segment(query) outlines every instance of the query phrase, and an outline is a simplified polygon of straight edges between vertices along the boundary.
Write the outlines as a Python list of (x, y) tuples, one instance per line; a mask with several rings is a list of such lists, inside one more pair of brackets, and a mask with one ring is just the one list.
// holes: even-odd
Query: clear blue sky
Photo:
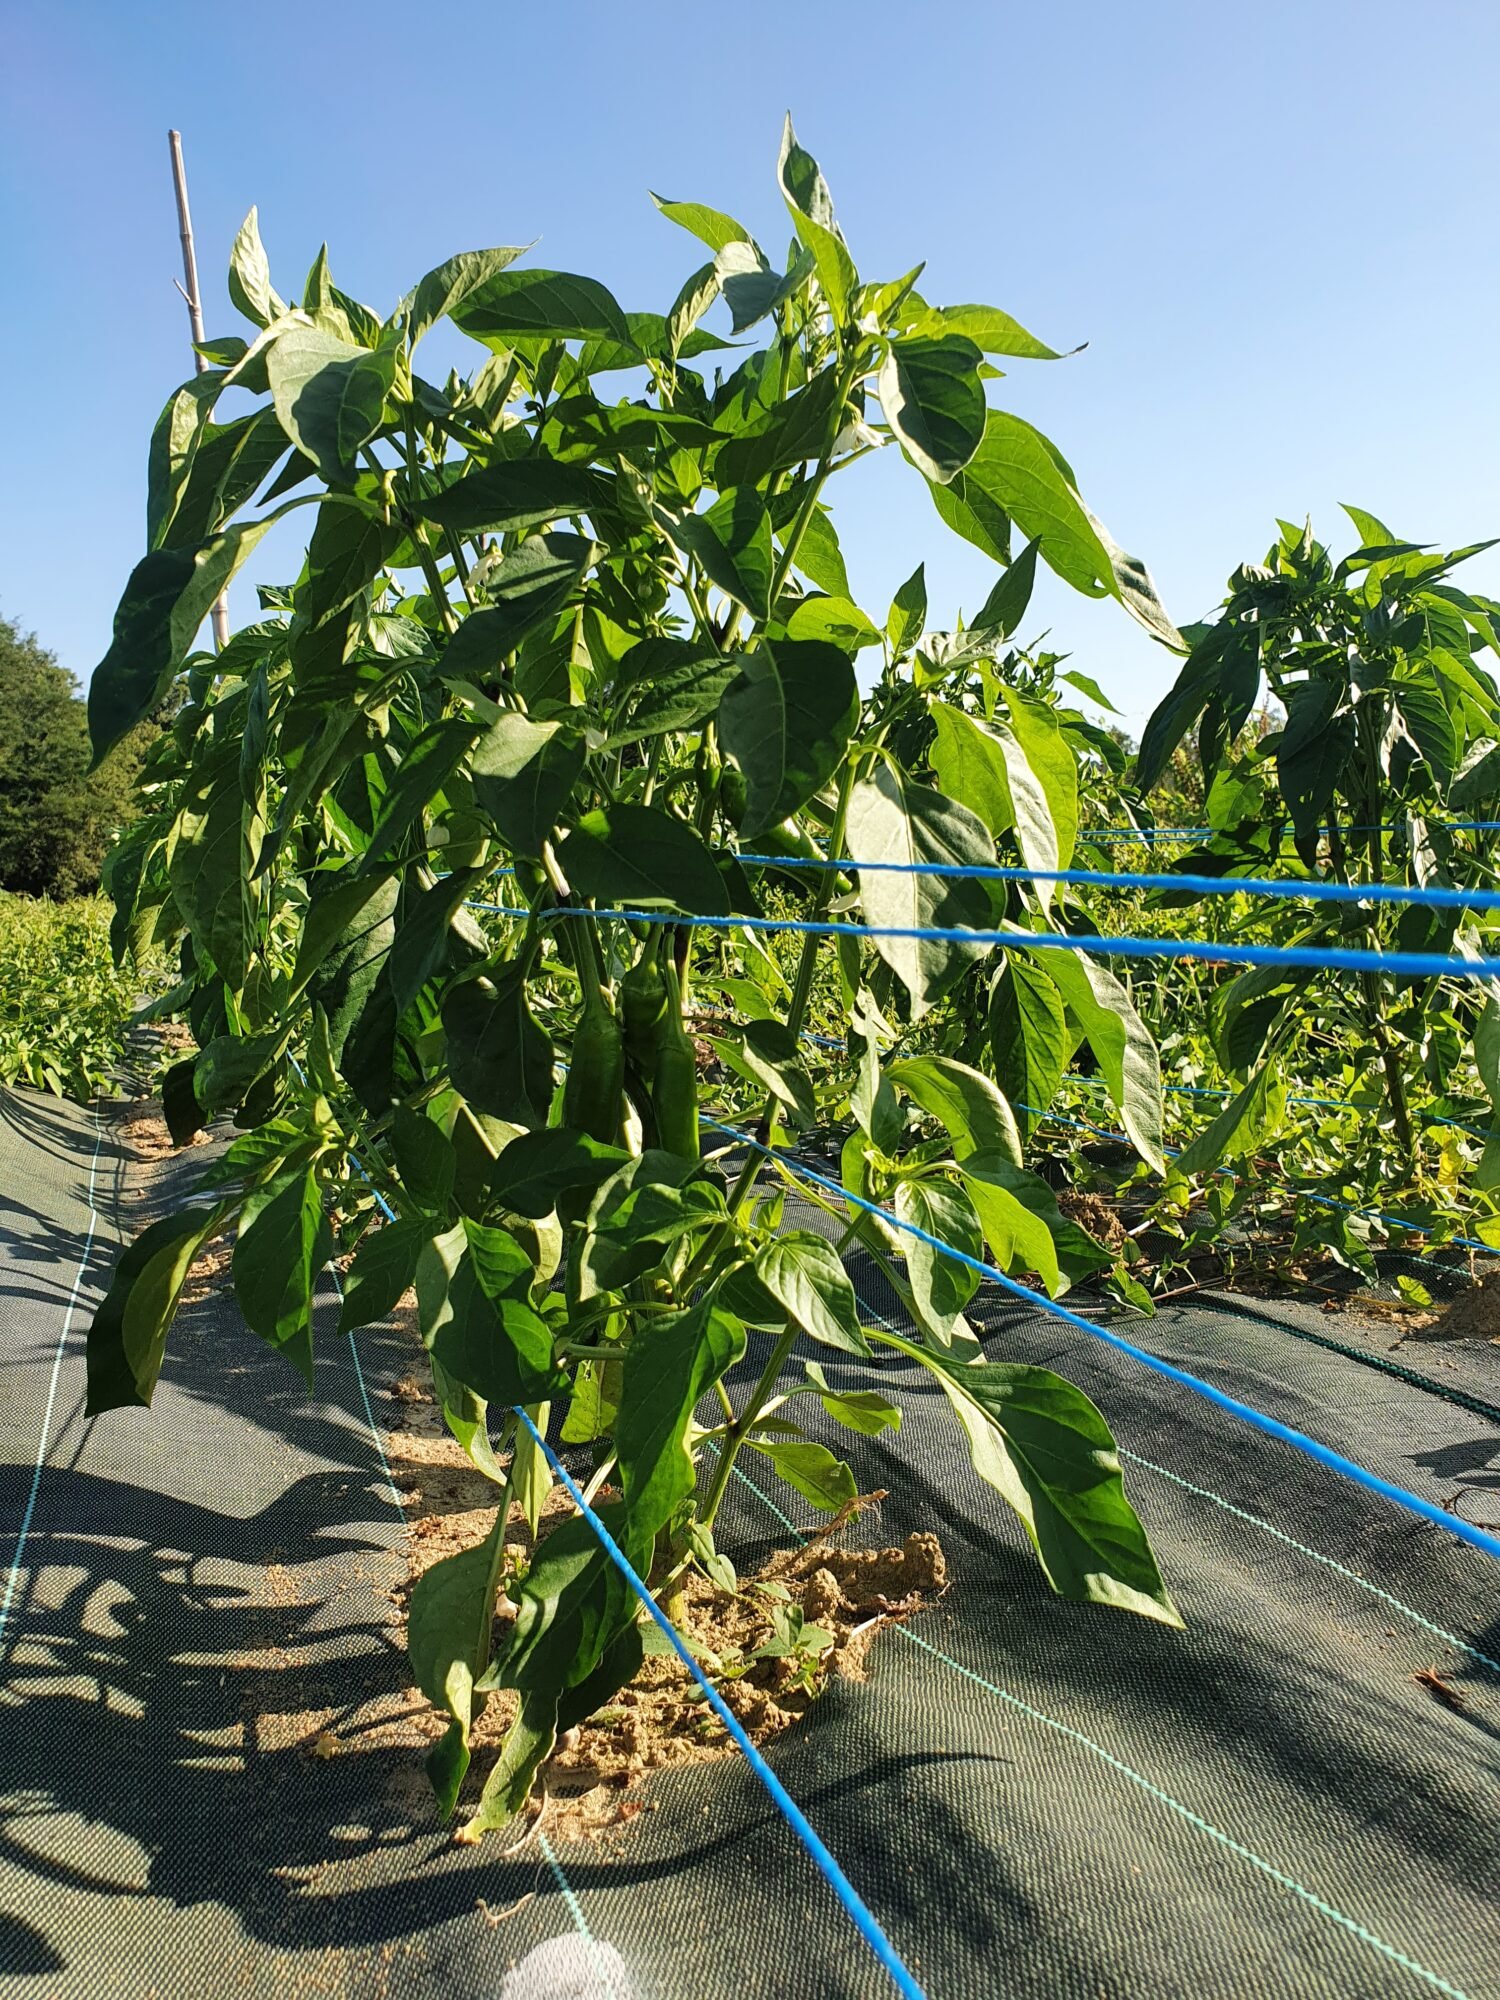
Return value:
[[(697, 258), (692, 241), (655, 214), (646, 189), (728, 208), (774, 245), (786, 233), (773, 173), (783, 109), (823, 165), (862, 275), (891, 278), (925, 257), (929, 299), (1000, 304), (1055, 345), (1091, 344), (1066, 364), (1018, 364), (994, 396), (1048, 430), (1076, 467), (1085, 496), (1119, 541), (1145, 558), (1179, 621), (1209, 609), (1236, 563), (1263, 554), (1278, 515), (1302, 517), (1343, 546), (1339, 500), (1366, 505), (1408, 538), (1456, 543), (1500, 533), (1500, 401), (1494, 390), (1500, 230), (1500, 8), (1489, 0), (1165, 0), (1037, 6), (764, 0), (756, 7), (573, 4), (559, 9), (266, 0), (226, 11), (150, 0), (10, 0), (0, 55), (0, 223), (5, 291), (6, 476), (0, 486), (0, 610), (37, 632), (83, 680), (106, 648), (115, 599), (142, 547), (145, 445), (161, 401), (189, 370), (165, 132), (183, 129), (210, 334), (237, 326), (222, 281), (232, 233), (255, 201), (279, 286), (293, 294), (324, 236), (337, 283), (384, 312), (425, 269), (458, 249), (541, 238), (540, 260), (604, 279), (628, 309), (664, 308)], [(833, 490), (857, 595), (879, 617), (898, 582), (925, 557), (935, 615), (978, 606), (994, 574), (941, 527), (917, 477), (890, 454), (857, 467)], [(1056, 585), (1034, 607), (1138, 729), (1173, 668), (1116, 606), (1089, 604)], [(1472, 565), (1474, 584), (1500, 593), (1500, 561)], [(241, 583), (234, 616), (255, 608)]]

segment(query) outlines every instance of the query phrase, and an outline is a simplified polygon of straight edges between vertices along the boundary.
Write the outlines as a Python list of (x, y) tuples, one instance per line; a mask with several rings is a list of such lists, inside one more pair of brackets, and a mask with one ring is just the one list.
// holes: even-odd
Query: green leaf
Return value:
[(201, 1109), (211, 1118), (242, 1103), (252, 1087), (284, 1050), (286, 1035), (272, 1032), (244, 1037), (222, 1036), (212, 1038), (198, 1056), (194, 1073), (194, 1086)]
[(441, 671), (445, 680), (483, 684), (497, 676), (506, 657), (532, 632), (554, 620), (600, 552), (598, 545), (583, 537), (560, 531), (528, 538), (491, 573), (487, 586), (492, 607), (471, 613), (448, 642), (441, 659)]
[(851, 1469), (822, 1444), (809, 1440), (770, 1441), (751, 1437), (745, 1441), (748, 1446), (770, 1460), (778, 1474), (817, 1509), (834, 1514), (858, 1499), (858, 1487)]
[(805, 285), (816, 267), (812, 254), (801, 250), (791, 259), (788, 270), (782, 274), (770, 266), (756, 245), (734, 242), (720, 248), (712, 268), (719, 287), (731, 312), (732, 332), (740, 334), (774, 312)]
[(358, 865), (358, 874), (366, 879), (380, 870), (414, 827), (425, 845), (424, 814), (466, 755), (478, 732), (476, 724), (456, 717), (432, 723), (411, 742), (398, 765)]
[(821, 1364), (813, 1360), (805, 1360), (804, 1369), (825, 1411), (836, 1421), (865, 1435), (878, 1435), (888, 1429), (893, 1431), (900, 1428), (902, 1417), (900, 1409), (876, 1390), (841, 1391), (831, 1387)]
[[(1066, 865), (1063, 849), (1065, 840), (1069, 859), (1077, 822), (1077, 771), (1073, 755), (1057, 727), (1017, 704), (1010, 713), (1021, 713), (1029, 745), (1007, 719), (990, 724), (950, 705), (933, 701), (930, 710), (937, 732), (929, 756), (942, 788), (976, 814), (995, 836), (1014, 829), (1026, 865), (1050, 873)], [(1054, 886), (1044, 881), (1033, 885), (1042, 908), (1049, 907)], [(1053, 800), (1064, 818), (1060, 829), (1054, 816)]]
[(490, 271), (447, 306), (449, 317), (466, 333), (499, 351), (525, 336), (587, 339), (601, 337), (630, 346), (630, 331), (621, 308), (606, 288), (595, 280), (567, 273), (541, 270), (521, 272), (499, 269)]
[(891, 1083), (911, 1096), (927, 1112), (945, 1125), (958, 1161), (975, 1151), (998, 1150), (1021, 1165), (1020, 1137), (1012, 1109), (996, 1085), (979, 1071), (953, 1058), (927, 1055), (890, 1062), (885, 1073)]
[(697, 559), (712, 584), (748, 609), (756, 619), (764, 620), (769, 614), (769, 591), (774, 568), (770, 515), (764, 498), (752, 488), (743, 486), (722, 493), (705, 513), (684, 515), (671, 529), (674, 541)]
[(439, 492), (414, 497), (413, 511), (459, 534), (520, 532), (565, 516), (595, 514), (610, 507), (612, 492), (606, 477), (584, 466), (541, 458), (501, 460), (475, 468)]
[(859, 1323), (855, 1294), (849, 1276), (829, 1241), (814, 1232), (794, 1229), (775, 1236), (761, 1247), (753, 1262), (754, 1276), (796, 1326), (821, 1344), (861, 1356), (869, 1355), (869, 1347)]
[(1002, 573), (973, 622), (973, 631), (998, 639), (1013, 634), (1027, 612), (1034, 586), (1038, 543), (1033, 539)]
[(1047, 1110), (1072, 1052), (1061, 992), (1045, 970), (1022, 953), (1010, 953), (990, 992), (988, 1034), (997, 1081), (1029, 1134), (1039, 1115)]
[(789, 115), (785, 123), (778, 167), (778, 179), (799, 238), (815, 260), (819, 281), (838, 322), (843, 322), (858, 281), (857, 272), (835, 221), (831, 196), (815, 159), (798, 145)]
[(229, 527), (192, 550), (160, 549), (145, 556), (132, 572), (116, 612), (111, 646), (94, 673), (87, 698), (94, 765), (161, 701), (214, 603), (276, 517), (270, 517)]
[(442, 1023), (448, 1042), (449, 1071), (454, 1086), (476, 1110), (531, 1128), (545, 1126), (553, 1093), (553, 1047), (533, 1016), (527, 1002), (528, 967), (523, 963), (510, 963), (499, 969), (493, 979), (481, 976), (464, 980), (449, 989), (442, 1003)]
[(484, 1542), (440, 1559), (417, 1576), (408, 1605), (407, 1648), (414, 1681), (431, 1702), (453, 1718), (447, 1737), (428, 1755), (427, 1766), (443, 1819), (452, 1814), (469, 1762), (469, 1732), (473, 1718), (475, 1682), (489, 1663), (496, 1594), (503, 1556), (507, 1505), (500, 1505)]
[(248, 1324), (264, 1341), (286, 1353), (303, 1375), (310, 1391), (313, 1385), (312, 1302), (318, 1276), (332, 1255), (332, 1239), (315, 1173), (308, 1167), (278, 1178), (249, 1196), (240, 1217), (233, 1261), (233, 1277), (237, 1300)]
[(684, 1312), (656, 1319), (642, 1328), (626, 1354), (615, 1440), (622, 1490), (633, 1533), (648, 1545), (694, 1489), (693, 1457), (686, 1443), (686, 1429), (698, 1400), (742, 1355), (746, 1338), (739, 1322), (708, 1299)]
[[(419, 1261), (417, 1280), (425, 1343), (445, 1371), (487, 1403), (506, 1407), (543, 1401), (557, 1385), (550, 1328), (518, 1289), (534, 1274), (529, 1260), (507, 1234), (467, 1220), (459, 1229), (442, 1238)], [(495, 1290), (486, 1289), (486, 1276)]]
[(836, 531), (828, 515), (816, 506), (805, 523), (794, 559), (794, 567), (818, 588), (831, 596), (851, 598), (851, 588)]
[[(882, 760), (872, 776), (853, 786), (848, 817), (848, 845), (860, 859), (912, 863), (918, 870), (927, 863), (993, 866), (995, 848), (981, 821), (963, 805), (937, 791), (905, 779)], [(867, 923), (893, 929), (922, 930), (988, 926), (992, 912), (986, 884), (971, 878), (866, 870), (859, 875), (861, 904)], [(924, 1012), (988, 946), (957, 941), (884, 936), (874, 939), (876, 950), (908, 989), (914, 1015)]]
[[(347, 949), (353, 937), (369, 930), (378, 932), (393, 911), (395, 885), (387, 874), (359, 875), (342, 870), (316, 873), (309, 882), (310, 895), (292, 974), (291, 997), (303, 992), (332, 954)], [(375, 907), (370, 925), (362, 925), (360, 921), (373, 903)]]
[(600, 1143), (585, 1133), (559, 1127), (523, 1134), (504, 1148), (489, 1179), (490, 1200), (528, 1218), (543, 1218), (554, 1210), (559, 1196), (570, 1189), (599, 1187), (631, 1157), (619, 1148)]
[(387, 984), (398, 1016), (403, 1015), (425, 985), (457, 955), (483, 955), (487, 948), (472, 920), (459, 914), (461, 907), (486, 879), (488, 870), (480, 867), (458, 870), (415, 895), (408, 891), (400, 927), (393, 930), (388, 942)]
[(398, 1174), (407, 1193), (429, 1214), (445, 1215), (453, 1193), (457, 1165), (454, 1147), (444, 1132), (425, 1114), (400, 1104), (392, 1111), (389, 1137)]
[(1000, 1493), (1021, 1519), (1052, 1588), (1064, 1597), (1126, 1609), (1176, 1628), (1183, 1624), (1161, 1578), (1143, 1528), (1124, 1490), (1115, 1443), (1103, 1418), (1084, 1393), (1051, 1371), (1018, 1363), (966, 1363), (904, 1345), (903, 1349), (929, 1369), (946, 1393), (966, 1433), (975, 1470)]
[[(721, 445), (714, 462), (715, 479), (730, 489), (758, 484), (776, 473), (811, 460), (820, 460), (830, 453), (841, 425), (840, 377), (837, 368), (830, 365), (784, 401), (779, 401), (746, 430)], [(843, 578), (843, 594), (848, 594), (847, 577)], [(827, 516), (820, 517), (827, 528)]]
[(1299, 683), (1286, 689), (1287, 720), (1277, 750), (1278, 779), (1299, 841), (1312, 842), (1332, 801), (1341, 775), (1356, 747), (1356, 718), (1351, 708), (1339, 713), (1344, 693), (1337, 683), (1322, 679)]
[(908, 458), (931, 481), (947, 485), (971, 461), (986, 436), (986, 409), (983, 385), (978, 373), (981, 351), (971, 340), (949, 333), (935, 338), (922, 335), (893, 339), (878, 374), (878, 389), (885, 416)]
[(161, 1078), (160, 1093), (163, 1115), (174, 1146), (181, 1147), (188, 1145), (205, 1122), (197, 1101), (193, 1080), (196, 1059), (190, 1057), (171, 1066)]
[(1154, 1040), (1132, 1004), (1129, 993), (1109, 969), (1089, 955), (1049, 950), (1046, 968), (1093, 1050), (1122, 1123), (1142, 1157), (1160, 1173), (1166, 1170), (1161, 1144), (1162, 1098), (1159, 1057)]
[(360, 1240), (345, 1280), (338, 1332), (343, 1335), (386, 1318), (415, 1281), (418, 1258), (431, 1238), (432, 1224), (423, 1217), (397, 1221), (368, 1231)]
[(1183, 643), (1161, 606), (1145, 567), (1117, 547), (1082, 502), (1049, 441), (1023, 419), (992, 409), (986, 419), (983, 442), (964, 470), (949, 485), (928, 484), (938, 511), (957, 532), (1003, 563), (1009, 560), (1008, 524), (1012, 519), (1027, 537), (1037, 539), (1043, 560), (1065, 581), (1088, 596), (1114, 595), (1135, 618), (1168, 644), (1180, 647)]
[(238, 747), (232, 740), (192, 767), (179, 793), (180, 803), (166, 843), (166, 868), (173, 895), (200, 951), (217, 966), (227, 985), (236, 993), (242, 989), (257, 939), (257, 895), (252, 883), (262, 828), (257, 812), (246, 803), (242, 790)]
[(221, 1206), (187, 1208), (151, 1224), (122, 1251), (112, 1275), (109, 1290), (97, 1309), (87, 1335), (87, 1393), (85, 1413), (89, 1418), (114, 1407), (150, 1406), (164, 1356), (166, 1337), (192, 1264), (206, 1243), (219, 1232), (227, 1211)]
[(415, 289), (407, 319), (407, 330), (412, 346), (440, 318), (459, 307), (490, 278), (503, 271), (526, 251), (523, 247), (498, 247), (456, 255), (426, 274)]
[(1203, 1131), (1169, 1163), (1169, 1180), (1182, 1181), (1206, 1172), (1222, 1162), (1243, 1158), (1273, 1140), (1286, 1122), (1286, 1091), (1279, 1060), (1268, 1060)]
[(707, 846), (691, 827), (655, 806), (621, 805), (589, 812), (559, 846), (558, 858), (575, 894), (626, 907), (675, 908), (694, 914), (728, 915), (730, 908), (724, 881)]
[(787, 622), (788, 633), (793, 641), (827, 643), (852, 656), (864, 647), (881, 644), (881, 633), (860, 608), (847, 598), (817, 595), (801, 598)]
[(1254, 627), (1243, 629), (1219, 625), (1206, 628), (1192, 647), (1172, 687), (1149, 718), (1137, 753), (1135, 783), (1142, 795), (1150, 792), (1161, 778), (1183, 736), (1192, 728), (1227, 675), (1226, 656), (1230, 649), (1241, 652), (1247, 650), (1258, 670), (1259, 650)]
[(1064, 1287), (1055, 1241), (1046, 1221), (1019, 1198), (1003, 1172), (991, 1170), (982, 1156), (972, 1156), (961, 1167), (968, 1195), (978, 1216), (995, 1265), (1009, 1274), (1034, 1270), (1040, 1276), (1049, 1294), (1055, 1297)]
[(394, 913), (399, 897), (399, 883), (394, 878), (379, 883), (376, 895), (323, 960), (307, 991), (326, 1021), (330, 1060), (341, 1064), (356, 1027), (384, 974), (395, 935)]
[(494, 823), (503, 841), (514, 853), (536, 857), (561, 817), (584, 765), (584, 744), (574, 732), (557, 721), (537, 722), (513, 710), (504, 711), (477, 744), (469, 767), (477, 804)]
[(1118, 716), (1121, 712), (1105, 697), (1097, 681), (1081, 671), (1071, 670), (1061, 674), (1059, 678), (1077, 688), (1091, 700), (1110, 714)]
[(202, 440), (209, 427), (209, 416), (223, 382), (223, 371), (209, 370), (190, 379), (171, 394), (153, 430), (148, 459), (147, 512), (147, 540), (151, 549), (161, 546), (170, 539), (180, 543), (182, 537), (170, 537), (168, 533)]
[[(902, 1232), (901, 1243), (918, 1320), (946, 1348), (957, 1338), (972, 1337), (962, 1314), (980, 1283), (977, 1272), (915, 1235)], [(979, 1218), (967, 1193), (943, 1180), (900, 1181), (894, 1198), (897, 1218), (975, 1259), (983, 1259), (984, 1243)]]
[(381, 428), (386, 399), (393, 387), (397, 357), (394, 346), (374, 352), (352, 347), (312, 325), (288, 328), (268, 346), (266, 361), (276, 415), (288, 437), (314, 463), (326, 481), (351, 483), (359, 471), (358, 452)]
[(927, 595), (924, 564), (919, 564), (913, 574), (900, 586), (893, 600), (886, 624), (886, 633), (893, 657), (901, 657), (913, 649), (921, 637), (927, 614)]
[[(664, 640), (644, 640), (622, 660), (616, 686), (630, 678), (620, 693), (621, 708), (603, 747), (610, 751), (658, 735), (693, 729), (719, 711), (725, 691), (740, 672), (741, 656), (723, 656), (694, 643)], [(651, 674), (643, 686), (637, 686), (631, 663), (648, 652), (672, 663)]]
[(961, 335), (987, 354), (1033, 359), (1056, 359), (1065, 357), (1032, 335), (1009, 314), (995, 307), (971, 304), (931, 309), (916, 321), (917, 331)]
[(821, 789), (841, 763), (858, 721), (860, 699), (852, 665), (844, 651), (819, 641), (767, 641), (743, 660), (740, 675), (727, 690), (719, 714), (720, 742), (746, 778), (747, 802), (739, 833), (747, 840), (788, 818)]
[(252, 206), (235, 237), (231, 250), (228, 283), (229, 296), (236, 309), (263, 329), (285, 313), (286, 307), (271, 283), (267, 257), (259, 234), (257, 208)]
[(753, 240), (743, 226), (727, 215), (715, 209), (698, 203), (671, 201), (652, 193), (651, 199), (661, 213), (717, 252), (727, 244), (739, 242), (751, 244)]

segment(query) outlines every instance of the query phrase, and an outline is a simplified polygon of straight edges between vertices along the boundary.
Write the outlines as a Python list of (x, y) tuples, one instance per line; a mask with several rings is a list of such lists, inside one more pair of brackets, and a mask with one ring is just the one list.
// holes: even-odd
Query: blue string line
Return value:
[(1050, 870), (1004, 865), (785, 857), (740, 853), (736, 858), (744, 864), (857, 873), (891, 873), (926, 877), (1024, 883), (1035, 882), (1144, 890), (1187, 891), (1195, 894), (1248, 895), (1339, 904), (1378, 903), (1441, 908), (1500, 910), (1500, 891), (1446, 887), (1405, 887), (1393, 884), (1346, 884), (1317, 879), (1277, 879), (1172, 873), (1120, 872), (1067, 869)]
[(1374, 972), (1403, 977), (1456, 977), (1489, 980), (1500, 978), (1500, 958), (1468, 958), (1423, 952), (1377, 952), (1347, 948), (1273, 947), (1190, 940), (1175, 941), (1125, 936), (1076, 935), (1008, 929), (876, 925), (743, 915), (718, 916), (654, 910), (563, 905), (540, 911), (495, 904), (474, 904), (478, 908), (517, 918), (580, 917), (656, 925), (842, 937), (889, 938), (976, 946), (1068, 951), (1143, 960), (1165, 959), (1326, 971)]
[[(1500, 1132), (1448, 1116), (1426, 1112), (1417, 1114), (1422, 1124), (1456, 1129), (1486, 1140), (1500, 1137)], [(1376, 1107), (1359, 1105), (1348, 1099), (1335, 1099), (1298, 1094), (1288, 1096), (1287, 1103), (1303, 1106), (1354, 1111), (1368, 1110)], [(1237, 1094), (1234, 1090), (1221, 1087), (1202, 1087), (1166, 1085), (1168, 1093), (1220, 1099), (1227, 1099)], [(1098, 1080), (1083, 1079), (1092, 1084)]]
[(703, 1691), (711, 1708), (746, 1758), (754, 1772), (900, 1993), (912, 2000), (926, 1999), (880, 1926), (809, 1821), (772, 1770), (652, 1596), (649, 1589), (584, 1496), (525, 1409), (517, 1406), (514, 1411), (541, 1449), (552, 1470), (599, 1539), (603, 1548)]
[(1500, 1560), (1500, 1539), (1367, 1470), (1322, 1444), (1110, 1332), (918, 1226), (848, 1190), (789, 1155), (716, 1120), (706, 1120), (715, 1128), (856, 1208), (912, 1236), (1036, 1308), (1084, 1332), (1257, 1429), (1293, 1447), (1316, 1462), (1465, 1541), (1489, 1555)]
[[(1084, 842), (1137, 841), (1149, 844), (1156, 840), (1173, 841), (1211, 838), (1224, 833), (1226, 829), (1210, 827), (1179, 827), (1175, 828), (1080, 828), (1078, 838)], [(1429, 826), (1452, 832), (1463, 831), (1483, 832), (1500, 830), (1500, 821), (1457, 821), (1427, 820)], [(1352, 835), (1399, 830), (1403, 822), (1388, 822), (1380, 825), (1349, 826), (1341, 829), (1344, 834)], [(1319, 827), (1319, 835), (1326, 835), (1328, 828)]]

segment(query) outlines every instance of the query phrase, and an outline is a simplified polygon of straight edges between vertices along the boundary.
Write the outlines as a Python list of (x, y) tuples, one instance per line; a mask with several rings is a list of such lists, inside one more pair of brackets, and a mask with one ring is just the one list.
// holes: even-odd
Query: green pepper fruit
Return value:
[(624, 1037), (597, 982), (586, 974), (583, 979), (583, 1008), (575, 1029), (564, 1099), (565, 1124), (605, 1144), (618, 1145), (622, 1121), (625, 1072)]
[(668, 1002), (657, 1035), (652, 1101), (659, 1145), (665, 1150), (693, 1160), (700, 1158), (696, 1055), (682, 1018), (682, 998), (675, 965), (668, 961), (664, 971)]
[(628, 970), (620, 984), (620, 1013), (626, 1053), (639, 1076), (648, 1083), (654, 1073), (659, 1032), (668, 1007), (668, 988), (659, 963), (662, 933), (659, 928), (647, 942), (636, 964)]

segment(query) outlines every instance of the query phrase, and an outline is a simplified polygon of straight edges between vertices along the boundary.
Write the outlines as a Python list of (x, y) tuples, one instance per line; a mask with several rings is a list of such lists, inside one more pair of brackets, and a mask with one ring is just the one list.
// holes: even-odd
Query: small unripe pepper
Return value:
[(660, 1147), (694, 1161), (701, 1155), (697, 1105), (697, 1074), (695, 1050), (683, 1022), (681, 992), (675, 966), (669, 959), (664, 971), (668, 1003), (657, 1033), (652, 1102)]
[(623, 1034), (596, 980), (586, 973), (583, 978), (583, 1008), (575, 1028), (564, 1100), (565, 1124), (605, 1144), (618, 1145), (622, 1120), (625, 1067)]
[(662, 935), (659, 929), (643, 948), (640, 958), (625, 974), (620, 986), (619, 1003), (625, 1050), (635, 1070), (642, 1080), (649, 1082), (654, 1072), (658, 1034), (668, 1008), (668, 989), (659, 961)]

